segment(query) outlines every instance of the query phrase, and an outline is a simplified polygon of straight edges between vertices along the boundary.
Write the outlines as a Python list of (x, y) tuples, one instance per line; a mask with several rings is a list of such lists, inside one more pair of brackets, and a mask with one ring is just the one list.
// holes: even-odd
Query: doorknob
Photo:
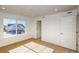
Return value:
[(63, 35), (63, 33), (60, 33), (60, 35)]

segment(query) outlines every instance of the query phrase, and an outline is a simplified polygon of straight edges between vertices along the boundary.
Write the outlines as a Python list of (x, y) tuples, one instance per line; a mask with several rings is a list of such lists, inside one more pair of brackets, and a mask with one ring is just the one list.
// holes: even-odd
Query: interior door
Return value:
[(76, 20), (74, 16), (66, 16), (68, 17), (63, 17), (61, 20), (61, 27), (60, 25), (61, 29), (60, 33), (61, 39), (61, 45), (64, 47), (71, 48), (69, 49), (74, 49), (75, 51), (76, 47)]
[(41, 39), (41, 21), (37, 21), (37, 39)]

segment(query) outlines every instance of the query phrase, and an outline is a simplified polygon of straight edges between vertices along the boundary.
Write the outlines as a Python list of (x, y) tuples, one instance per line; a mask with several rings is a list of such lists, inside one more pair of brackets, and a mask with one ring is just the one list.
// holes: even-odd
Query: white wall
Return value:
[(9, 16), (17, 19), (17, 18), (21, 16), (5, 13), (0, 13), (1, 17), (0, 15), (0, 47), (11, 44), (17, 42), (30, 38), (35, 37), (34, 32), (35, 34), (35, 27), (32, 25), (35, 25), (35, 22), (31, 19), (33, 18), (25, 17), (23, 18), (25, 18), (26, 26), (26, 33), (24, 34), (19, 35), (11, 37), (5, 38), (3, 36), (3, 19), (5, 16)]
[(30, 37), (36, 38), (36, 19), (35, 21), (32, 17), (31, 20), (30, 19), (28, 23), (27, 21), (28, 27), (28, 29), (27, 30)]
[(76, 50), (76, 10), (70, 10), (74, 13), (71, 15), (67, 15), (67, 12), (63, 12), (52, 15), (48, 15), (44, 17), (39, 17), (35, 18), (36, 21), (39, 20), (43, 21), (42, 22), (42, 40), (52, 43), (59, 45), (63, 47), (69, 48), (75, 50)]

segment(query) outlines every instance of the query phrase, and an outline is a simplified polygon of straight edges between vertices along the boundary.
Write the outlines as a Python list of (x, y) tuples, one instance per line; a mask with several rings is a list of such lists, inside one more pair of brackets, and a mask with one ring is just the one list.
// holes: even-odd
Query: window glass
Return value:
[(9, 18), (5, 18), (3, 19), (4, 31), (4, 38), (15, 36), (17, 32), (16, 31), (16, 19)]
[(24, 34), (25, 32), (25, 20), (23, 19), (19, 19), (17, 22), (17, 34)]

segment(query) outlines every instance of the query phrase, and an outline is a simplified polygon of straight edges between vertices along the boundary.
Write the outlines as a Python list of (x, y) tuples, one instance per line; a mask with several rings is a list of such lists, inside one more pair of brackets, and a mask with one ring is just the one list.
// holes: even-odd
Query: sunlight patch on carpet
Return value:
[(8, 51), (11, 53), (36, 53), (31, 50), (23, 46), (21, 46), (16, 48), (15, 48), (11, 50)]
[(54, 50), (51, 48), (47, 47), (43, 45), (41, 45), (37, 43), (33, 42), (29, 42), (29, 43), (23, 45), (16, 48), (12, 49), (7, 52), (12, 53), (52, 53)]
[(25, 46), (37, 52), (38, 53), (52, 53), (54, 50), (50, 48), (43, 45), (38, 44), (34, 42), (30, 42), (30, 43), (25, 44)]

